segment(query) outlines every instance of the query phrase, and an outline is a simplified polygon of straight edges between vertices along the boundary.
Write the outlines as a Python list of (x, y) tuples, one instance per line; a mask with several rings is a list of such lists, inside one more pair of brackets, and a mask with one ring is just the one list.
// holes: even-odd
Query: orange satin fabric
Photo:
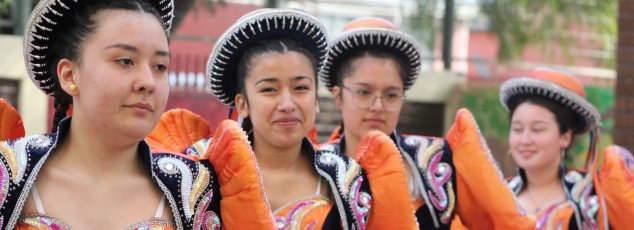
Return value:
[(20, 115), (16, 109), (9, 104), (4, 99), (0, 98), (0, 141), (4, 141), (10, 139), (15, 139), (20, 138), (25, 136), (24, 124), (23, 123)]
[(170, 152), (181, 152), (199, 140), (210, 137), (212, 134), (212, 130), (206, 121), (201, 117), (188, 110), (182, 109), (173, 109), (165, 112), (161, 117), (159, 122), (151, 132), (145, 139), (148, 144), (154, 149), (153, 152), (160, 152), (160, 149), (169, 151)]
[(494, 167), (495, 163), (472, 115), (467, 109), (461, 109), (457, 112), (455, 121), (447, 136), (447, 140), (453, 153), (453, 162), (456, 169), (457, 191), (457, 199), (456, 214), (460, 216), (460, 221), (469, 229), (534, 229), (536, 223), (534, 218), (520, 213), (515, 197), (502, 178), (501, 173)]
[(266, 199), (261, 181), (256, 159), (247, 138), (246, 134), (238, 124), (232, 120), (225, 120), (220, 123), (214, 135), (209, 147), (203, 158), (208, 158), (217, 173), (222, 198), (221, 203), (221, 216), (224, 229), (275, 229), (275, 222)]
[(626, 166), (624, 158), (620, 155), (618, 146), (609, 146), (604, 152), (604, 159), (599, 172), (599, 183), (601, 187), (603, 197), (607, 207), (608, 218), (611, 229), (634, 229), (634, 174)]
[[(217, 174), (222, 199), (220, 203), (221, 209), (222, 229), (275, 229), (273, 216), (265, 197), (259, 174), (256, 161), (246, 135), (240, 126), (234, 120), (225, 120), (220, 123), (206, 152), (201, 156), (192, 156), (176, 153), (175, 154), (195, 160), (209, 160)], [(179, 109), (166, 112), (157, 126), (146, 140), (151, 147), (153, 152), (164, 150), (171, 152), (180, 152), (200, 140), (211, 136), (211, 132), (207, 123), (201, 117), (183, 109)]]
[(355, 154), (355, 158), (362, 168), (366, 171), (372, 193), (372, 206), (368, 220), (367, 229), (418, 229), (418, 225), (414, 213), (408, 189), (406, 176), (404, 166), (399, 150), (394, 143), (386, 134), (375, 130), (365, 134), (357, 147)]

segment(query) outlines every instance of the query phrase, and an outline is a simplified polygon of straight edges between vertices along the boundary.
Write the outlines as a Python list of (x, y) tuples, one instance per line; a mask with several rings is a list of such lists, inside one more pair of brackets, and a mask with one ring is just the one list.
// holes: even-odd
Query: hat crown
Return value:
[(398, 27), (397, 27), (391, 22), (382, 18), (374, 17), (364, 17), (352, 21), (350, 22), (344, 27), (343, 32), (346, 32), (354, 29), (373, 28), (380, 28), (398, 30)]
[(583, 86), (579, 80), (572, 75), (566, 72), (558, 70), (547, 68), (539, 68), (530, 72), (527, 77), (549, 82), (557, 85), (578, 95), (585, 98), (585, 91)]

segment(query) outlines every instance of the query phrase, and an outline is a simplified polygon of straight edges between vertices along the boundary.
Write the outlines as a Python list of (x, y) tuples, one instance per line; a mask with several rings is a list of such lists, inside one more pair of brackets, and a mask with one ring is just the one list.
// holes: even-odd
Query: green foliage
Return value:
[(463, 107), (469, 109), (473, 114), (484, 135), (487, 139), (492, 138), (498, 140), (506, 140), (508, 135), (509, 125), (508, 113), (502, 106), (499, 101), (498, 87), (485, 87), (483, 88), (473, 89), (464, 93)]
[(7, 19), (9, 16), (10, 8), (11, 4), (11, 0), (0, 0), (0, 18), (5, 19)]
[(410, 19), (410, 29), (413, 36), (421, 40), (427, 48), (431, 49), (435, 44), (435, 29), (436, 27), (435, 12), (438, 6), (439, 0), (416, 0), (416, 7), (417, 11), (415, 13)]
[(545, 51), (554, 51), (544, 46), (548, 43), (560, 44), (564, 52), (570, 56), (568, 48), (575, 44), (578, 35), (571, 32), (580, 29), (596, 33), (602, 50), (610, 52), (605, 64), (611, 67), (614, 63), (614, 56), (616, 41), (617, 29), (618, 0), (494, 0), (490, 0), (482, 4), (483, 11), (490, 19), (492, 26), (492, 30), (500, 40), (500, 48), (497, 56), (502, 60), (509, 60), (522, 54), (525, 47), (538, 44), (542, 45)]

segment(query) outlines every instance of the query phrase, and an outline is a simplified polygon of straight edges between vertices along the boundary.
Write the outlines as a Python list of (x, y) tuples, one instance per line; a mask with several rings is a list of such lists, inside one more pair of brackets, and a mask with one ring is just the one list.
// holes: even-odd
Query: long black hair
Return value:
[[(82, 47), (87, 38), (96, 32), (98, 13), (105, 10), (128, 10), (149, 13), (157, 18), (157, 20), (162, 21), (159, 12), (151, 3), (146, 0), (101, 0), (99, 1), (93, 1), (89, 4), (82, 5), (72, 11), (60, 22), (65, 25), (63, 30), (54, 31), (48, 48), (47, 61), (53, 81), (56, 81), (56, 85), (52, 90), (52, 94), (54, 101), (55, 114), (51, 131), (56, 133), (58, 124), (65, 117), (72, 102), (72, 97), (63, 91), (59, 83), (57, 72), (57, 67), (60, 60), (67, 59), (73, 62), (80, 62)], [(164, 27), (164, 23), (159, 23)]]

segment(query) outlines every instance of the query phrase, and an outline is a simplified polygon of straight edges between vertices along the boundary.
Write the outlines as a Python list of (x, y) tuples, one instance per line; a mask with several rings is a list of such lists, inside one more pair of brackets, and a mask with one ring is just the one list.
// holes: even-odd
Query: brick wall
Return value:
[(634, 0), (619, 0), (619, 7), (618, 27), (619, 31), (617, 61), (617, 77), (616, 92), (615, 115), (614, 143), (625, 147), (631, 151), (634, 150)]

